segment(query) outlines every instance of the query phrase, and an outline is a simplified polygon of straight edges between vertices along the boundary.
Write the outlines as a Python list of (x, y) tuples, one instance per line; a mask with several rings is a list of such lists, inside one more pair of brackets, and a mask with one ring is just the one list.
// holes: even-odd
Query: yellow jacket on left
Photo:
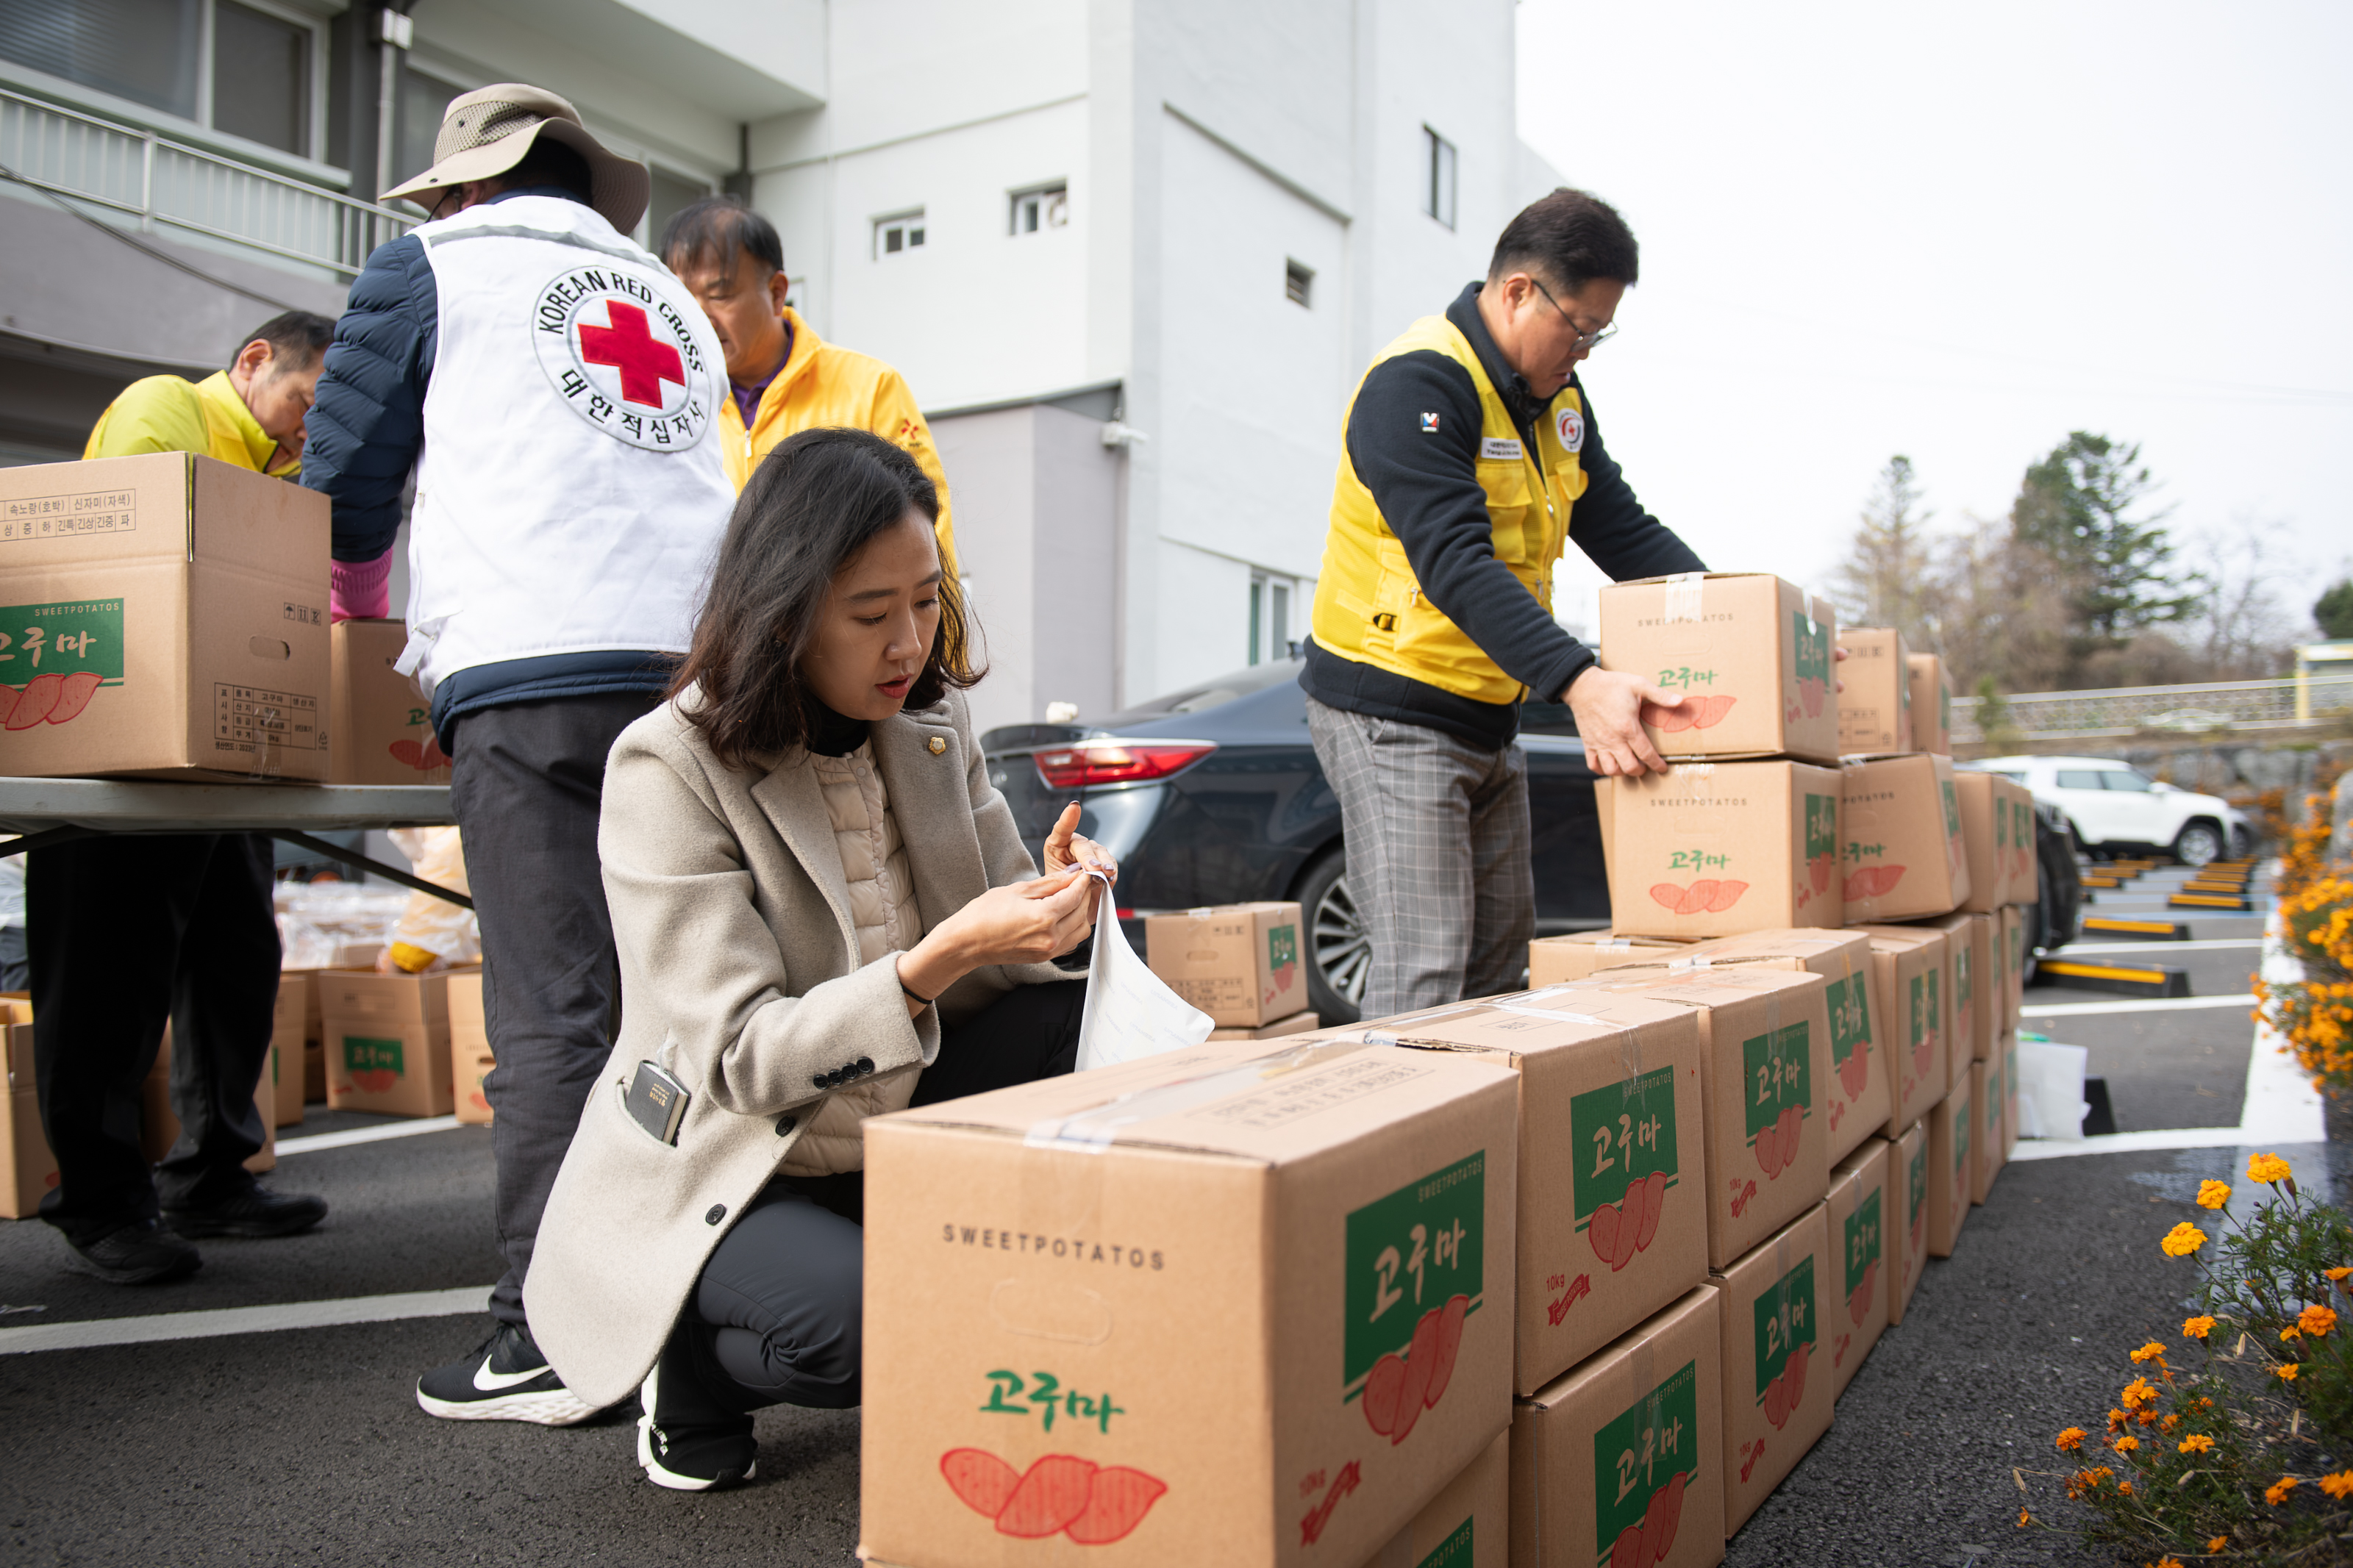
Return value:
[(262, 430), (224, 370), (196, 384), (174, 375), (160, 375), (133, 382), (109, 405), (92, 430), (83, 455), (85, 459), (167, 451), (196, 452), (257, 472), (290, 479), (300, 473), (300, 459), (290, 457), (269, 467), (278, 444)]

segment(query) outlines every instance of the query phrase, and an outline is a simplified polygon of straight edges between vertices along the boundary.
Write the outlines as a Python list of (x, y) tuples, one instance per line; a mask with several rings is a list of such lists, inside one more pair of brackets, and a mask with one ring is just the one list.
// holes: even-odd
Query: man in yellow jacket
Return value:
[(780, 237), (771, 223), (735, 196), (721, 196), (697, 201), (672, 216), (660, 237), (659, 254), (703, 307), (722, 342), (733, 397), (719, 412), (718, 431), (726, 465), (739, 492), (760, 460), (788, 436), (810, 427), (846, 426), (870, 431), (909, 451), (938, 489), (941, 505), (935, 530), (944, 568), (956, 571), (948, 487), (927, 425), (904, 379), (888, 363), (820, 340), (786, 300), (788, 289)]
[[(272, 902), (273, 846), (266, 835), (228, 833), (138, 837), (100, 836), (36, 851), (27, 856), (26, 899), (39, 1110), (61, 1177), (39, 1205), (42, 1217), (62, 1232), (85, 1271), (113, 1283), (140, 1284), (187, 1273), (201, 1262), (192, 1237), (280, 1237), (312, 1227), (326, 1215), (324, 1200), (263, 1190), (243, 1164), (262, 1148), (267, 1131), (255, 1100), (271, 1038), (280, 953)], [(86, 459), (185, 450), (288, 479), (299, 470), (304, 426), (333, 325), (324, 317), (291, 310), (259, 327), (224, 371), (195, 384), (166, 374), (132, 384), (102, 415), (85, 448)], [(182, 1126), (177, 1142), (152, 1173), (140, 1146), (140, 1090), (169, 1018), (173, 1026), (172, 1103)]]

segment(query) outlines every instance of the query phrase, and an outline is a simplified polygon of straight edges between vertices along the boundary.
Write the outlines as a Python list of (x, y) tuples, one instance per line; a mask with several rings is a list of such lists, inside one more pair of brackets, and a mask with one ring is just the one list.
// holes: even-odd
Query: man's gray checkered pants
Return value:
[(1342, 805), (1349, 893), (1371, 942), (1371, 964), (1360, 1011), (1368, 1019), (1518, 988), (1535, 922), (1525, 755), (1516, 743), (1489, 752), (1430, 728), (1333, 709), (1310, 698), (1306, 706), (1314, 751)]

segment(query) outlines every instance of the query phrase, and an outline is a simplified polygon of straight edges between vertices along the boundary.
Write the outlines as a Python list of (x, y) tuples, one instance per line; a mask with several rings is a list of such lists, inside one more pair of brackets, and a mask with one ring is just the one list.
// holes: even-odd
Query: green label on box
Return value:
[(345, 1070), (353, 1074), (374, 1071), (388, 1071), (397, 1074), (405, 1073), (402, 1040), (396, 1038), (366, 1037), (345, 1035), (342, 1037)]
[(1837, 826), (1838, 799), (1831, 795), (1809, 793), (1805, 796), (1805, 859), (1810, 864), (1823, 858), (1834, 858), (1837, 852)]
[(1961, 830), (1956, 787), (1951, 781), (1942, 781), (1940, 784), (1941, 798), (1943, 803), (1947, 839), (1959, 837)]
[(1792, 612), (1792, 627), (1796, 678), (1800, 681), (1812, 679), (1827, 681), (1831, 672), (1831, 635), (1828, 627), (1801, 612)]
[(1841, 1065), (1858, 1049), (1871, 1045), (1870, 1010), (1868, 1006), (1865, 971), (1856, 971), (1844, 978), (1828, 982), (1825, 994), (1832, 1038), (1833, 1066)]
[(1974, 998), (1973, 946), (1964, 944), (1955, 953), (1955, 1007), (1964, 1012), (1972, 1005)]
[(1995, 846), (1999, 854), (2006, 851), (2010, 842), (2010, 807), (2007, 802), (1997, 799), (1993, 802), (1992, 814), (1996, 834)]
[(1297, 926), (1286, 923), (1270, 928), (1268, 934), (1268, 963), (1271, 971), (1279, 972), (1297, 963), (1298, 950)]
[(1966, 1105), (1957, 1108), (1952, 1119), (1955, 1129), (1955, 1148), (1954, 1167), (1957, 1176), (1965, 1170), (1971, 1147), (1971, 1132), (1974, 1119), (1968, 1114)]
[(1404, 1354), (1424, 1314), (1441, 1310), (1457, 1294), (1468, 1298), (1468, 1311), (1482, 1305), (1484, 1150), (1429, 1174), (1347, 1215), (1345, 1233), (1345, 1282), (1343, 1384), (1344, 1401), (1360, 1394), (1364, 1378), (1385, 1353)]
[(1997, 1062), (1991, 1065), (1988, 1076), (1986, 1102), (1984, 1109), (1985, 1123), (1989, 1138), (1999, 1130), (2000, 1108), (2004, 1100), (2000, 1065)]
[(41, 674), (96, 673), (103, 685), (121, 685), (124, 676), (124, 603), (119, 598), (0, 606), (0, 684), (22, 688)]
[(1417, 1564), (1415, 1568), (1470, 1568), (1474, 1560), (1473, 1537), (1473, 1518), (1467, 1518), (1435, 1549)]
[(1926, 1195), (1925, 1192), (1926, 1141), (1924, 1136), (1918, 1149), (1911, 1158), (1908, 1167), (1908, 1205), (1907, 1225), (1917, 1226), (1925, 1210)]
[(1675, 1186), (1679, 1176), (1674, 1097), (1676, 1073), (1670, 1066), (1573, 1097), (1571, 1103), (1572, 1190), (1575, 1227), (1585, 1229), (1598, 1206), (1620, 1201), (1630, 1186), (1655, 1173), (1664, 1173), (1667, 1186)]
[(1940, 998), (1941, 969), (1932, 968), (1912, 977), (1909, 989), (1910, 1013), (1909, 1043), (1915, 1048), (1924, 1044), (1933, 1042), (1940, 1031), (1941, 1016)]
[(1746, 1140), (1751, 1142), (1759, 1131), (1775, 1122), (1785, 1110), (1796, 1106), (1803, 1116), (1810, 1109), (1812, 1098), (1809, 1077), (1810, 1039), (1809, 1021), (1801, 1020), (1743, 1041), (1742, 1050), (1746, 1087), (1745, 1118)]
[(1880, 1189), (1873, 1189), (1843, 1223), (1842, 1294), (1851, 1298), (1861, 1286), (1866, 1268), (1882, 1258), (1882, 1194)]
[(1698, 1473), (1696, 1362), (1687, 1363), (1595, 1433), (1593, 1453), (1597, 1527), (1597, 1561), (1609, 1563), (1620, 1535), (1644, 1521), (1652, 1496), (1679, 1474), (1690, 1477)]
[(1752, 1302), (1755, 1341), (1756, 1397), (1761, 1404), (1769, 1384), (1782, 1373), (1791, 1352), (1799, 1344), (1811, 1345), (1815, 1342), (1815, 1300), (1814, 1258), (1810, 1253), (1778, 1280), (1767, 1287)]

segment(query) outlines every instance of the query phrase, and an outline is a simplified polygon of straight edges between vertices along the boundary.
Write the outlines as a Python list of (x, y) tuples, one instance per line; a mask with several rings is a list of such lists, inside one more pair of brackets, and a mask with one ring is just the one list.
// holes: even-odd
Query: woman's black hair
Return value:
[[(723, 766), (745, 770), (805, 745), (818, 702), (800, 671), (835, 578), (869, 542), (913, 512), (935, 524), (939, 510), (937, 489), (911, 455), (880, 437), (848, 427), (802, 430), (778, 445), (755, 469), (736, 505), (717, 557), (689, 652), (669, 691)], [(946, 574), (939, 582), (940, 620), (934, 644), (904, 701), (911, 710), (935, 704), (949, 688), (969, 689), (985, 672), (967, 664), (965, 616), (955, 577)]]

